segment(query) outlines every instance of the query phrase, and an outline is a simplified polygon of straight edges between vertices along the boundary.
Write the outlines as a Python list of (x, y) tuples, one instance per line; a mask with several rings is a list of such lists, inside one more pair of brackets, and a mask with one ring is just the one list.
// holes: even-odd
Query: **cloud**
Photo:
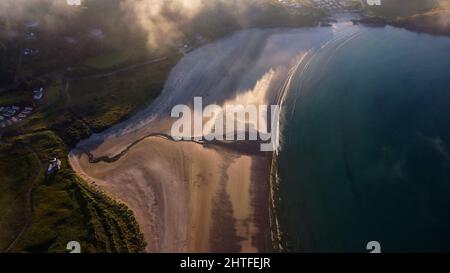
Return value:
[(47, 13), (61, 13), (67, 11), (68, 5), (66, 0), (0, 0), (0, 18), (8, 18), (16, 20), (20, 20), (28, 17), (34, 13), (37, 7), (42, 6), (46, 8)]
[(121, 4), (121, 8), (128, 22), (136, 24), (146, 32), (149, 47), (155, 47), (164, 44), (172, 44), (185, 37), (187, 31), (196, 20), (202, 19), (206, 25), (210, 21), (214, 21), (219, 22), (219, 17), (229, 19), (223, 23), (242, 24), (245, 20), (250, 6), (257, 2), (261, 3), (264, 1), (246, 0), (124, 0)]
[[(102, 5), (112, 5), (107, 10), (116, 9), (120, 12), (114, 14), (116, 21), (122, 23), (130, 33), (144, 33), (149, 47), (154, 48), (163, 45), (173, 45), (181, 41), (187, 36), (197, 33), (199, 29), (212, 34), (246, 24), (256, 9), (250, 9), (270, 0), (110, 0), (82, 0), (82, 5), (88, 6), (95, 4), (95, 9)], [(42, 27), (48, 30), (61, 29), (70, 25), (70, 19), (81, 14), (72, 11), (78, 8), (69, 4), (79, 2), (77, 0), (0, 0), (0, 17), (11, 21), (22, 22), (33, 20), (40, 21)], [(99, 14), (98, 18), (108, 18), (103, 14)], [(89, 14), (90, 17), (96, 14)], [(60, 21), (65, 20), (65, 24)]]
[(180, 26), (192, 20), (201, 10), (203, 5), (201, 0), (178, 0), (174, 1), (170, 0), (126, 0), (121, 3), (121, 7), (125, 14), (125, 19), (131, 23), (136, 23), (138, 27), (141, 27), (147, 34), (149, 46), (154, 47), (161, 43), (169, 43), (181, 37)]

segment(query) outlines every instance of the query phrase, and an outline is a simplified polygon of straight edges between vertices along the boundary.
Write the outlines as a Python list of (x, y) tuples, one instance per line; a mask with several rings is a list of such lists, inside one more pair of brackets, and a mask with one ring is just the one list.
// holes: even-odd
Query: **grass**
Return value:
[(20, 105), (28, 104), (31, 100), (32, 95), (31, 91), (29, 91), (22, 89), (24, 90), (15, 90), (14, 92), (10, 92), (4, 93), (0, 97), (0, 104), (1, 106)]
[[(159, 95), (170, 70), (180, 57), (176, 53), (173, 57), (159, 63), (151, 64), (104, 78), (80, 80), (72, 80), (67, 93), (65, 82), (56, 80), (42, 79), (36, 82), (46, 85), (44, 98), (37, 103), (31, 99), (31, 89), (26, 87), (0, 95), (0, 105), (33, 105), (36, 111), (27, 119), (9, 128), (5, 133), (7, 144), (0, 145), (0, 214), (0, 251), (4, 251), (26, 224), (27, 214), (30, 210), (28, 199), (28, 191), (35, 180), (32, 192), (32, 207), (31, 222), (13, 246), (11, 252), (66, 252), (66, 244), (70, 241), (80, 241), (83, 252), (142, 252), (145, 247), (143, 237), (131, 211), (125, 206), (116, 202), (79, 179), (66, 162), (68, 152), (78, 141), (87, 137), (94, 131), (100, 131), (126, 118), (149, 103)], [(44, 176), (49, 159), (55, 156), (63, 160), (63, 170), (51, 177)], [(108, 64), (114, 66), (118, 63), (116, 59)], [(44, 169), (39, 172), (42, 164)]]
[[(0, 166), (17, 163), (21, 168), (14, 171), (23, 174), (14, 179), (4, 180), (9, 182), (3, 184), (13, 188), (6, 194), (2, 194), (2, 198), (6, 201), (23, 192), (30, 185), (26, 183), (22, 186), (12, 187), (18, 181), (30, 181), (23, 177), (36, 177), (37, 184), (33, 187), (32, 196), (32, 212), (31, 223), (10, 251), (17, 252), (67, 252), (66, 245), (69, 241), (80, 241), (83, 252), (140, 252), (144, 250), (145, 244), (133, 215), (125, 206), (114, 201), (102, 193), (93, 189), (81, 181), (77, 177), (69, 167), (65, 157), (68, 152), (64, 143), (57, 135), (50, 131), (45, 131), (37, 133), (23, 135), (7, 140), (23, 147), (29, 148), (20, 155), (8, 152), (6, 146), (4, 151), (8, 158), (0, 157)], [(63, 169), (54, 176), (46, 176), (45, 172), (37, 176), (39, 163), (28, 164), (23, 158), (31, 158), (35, 156), (45, 167), (50, 157), (56, 156), (62, 159)], [(15, 229), (9, 228), (8, 241), (17, 233), (25, 219), (19, 221), (13, 216), (8, 218), (9, 222), (18, 222)], [(18, 215), (24, 215), (25, 208), (21, 207)], [(9, 177), (15, 177), (13, 172)], [(2, 171), (2, 177), (6, 174)], [(3, 220), (1, 224), (7, 224)]]
[(374, 19), (384, 24), (388, 21), (391, 25), (408, 29), (413, 31), (427, 33), (435, 35), (439, 35), (450, 36), (450, 22), (448, 18), (450, 18), (450, 1), (446, 0), (384, 0), (381, 6), (368, 7), (369, 15), (369, 19)]
[(6, 135), (15, 135), (45, 130), (53, 130), (60, 136), (69, 147), (73, 147), (80, 140), (87, 137), (93, 132), (99, 132), (129, 117), (134, 113), (147, 105), (161, 93), (166, 79), (171, 69), (179, 59), (179, 55), (174, 54), (174, 56), (160, 62), (146, 65), (127, 71), (121, 72), (111, 76), (102, 78), (91, 78), (76, 80), (71, 80), (68, 90), (66, 90), (66, 83), (59, 81), (49, 82), (45, 89), (44, 98), (38, 102), (31, 101), (31, 90), (9, 92), (0, 96), (0, 105), (9, 105), (7, 103), (22, 102), (18, 105), (31, 105), (35, 107), (35, 112), (28, 119), (8, 128)]
[(120, 50), (108, 52), (104, 54), (92, 57), (86, 60), (84, 63), (86, 66), (101, 70), (110, 69), (114, 67), (118, 67), (125, 64), (130, 63), (131, 60), (142, 59), (142, 57), (146, 55), (144, 49), (140, 50)]
[(94, 79), (76, 80), (72, 82), (69, 90), (70, 96), (69, 110), (82, 119), (92, 131), (98, 132), (103, 130), (114, 124), (127, 118), (137, 110), (148, 104), (159, 95), (170, 70), (178, 60), (178, 56), (165, 61), (148, 65), (130, 71), (122, 72), (106, 78)]
[(429, 10), (438, 6), (440, 2), (437, 0), (383, 0), (382, 5), (378, 6), (371, 6), (367, 7), (370, 15), (388, 18), (389, 19), (393, 19), (399, 17), (411, 16), (416, 14), (425, 12)]
[[(83, 252), (142, 252), (145, 245), (134, 216), (125, 205), (118, 203), (79, 179), (67, 163), (67, 154), (80, 140), (88, 137), (94, 132), (99, 132), (127, 118), (153, 101), (160, 93), (171, 69), (181, 57), (173, 48), (164, 48), (148, 53), (144, 48), (146, 35), (130, 37), (129, 27), (118, 24), (120, 0), (86, 0), (87, 7), (76, 12), (80, 17), (55, 18), (65, 23), (62, 28), (46, 32), (45, 24), (37, 32), (38, 40), (26, 43), (23, 47), (40, 48), (39, 56), (24, 59), (21, 69), (21, 88), (0, 95), (0, 105), (32, 105), (36, 111), (27, 119), (10, 127), (4, 132), (3, 140), (8, 143), (0, 145), (0, 237), (0, 250), (4, 250), (23, 228), (28, 218), (29, 224), (11, 249), (15, 252), (66, 252), (66, 243), (73, 240), (81, 242)], [(244, 27), (263, 26), (295, 26), (312, 24), (324, 15), (320, 11), (308, 8), (311, 15), (270, 4), (261, 8), (260, 12), (268, 16), (256, 16)], [(214, 40), (242, 27), (234, 22), (234, 17), (220, 11), (193, 24), (192, 31), (186, 31), (187, 36), (199, 33), (208, 39)], [(81, 78), (112, 71), (155, 58), (161, 56), (168, 56), (166, 60), (102, 78)], [(50, 157), (62, 158), (63, 169), (54, 176), (45, 176), (45, 169)], [(37, 85), (45, 86), (44, 98), (38, 102), (32, 100), (31, 88)], [(18, 48), (11, 48), (13, 65), (4, 62), (1, 71), (15, 71)], [(105, 38), (96, 40), (88, 35), (93, 27), (104, 30)], [(51, 17), (44, 6), (36, 13)], [(63, 39), (67, 36), (76, 40), (76, 44), (69, 44)], [(32, 185), (32, 203), (28, 202), (28, 192)], [(64, 78), (71, 78), (68, 90)]]
[(0, 230), (3, 230), (0, 234), (0, 250), (6, 249), (20, 231), (25, 223), (25, 216), (27, 208), (27, 193), (33, 179), (38, 173), (39, 165), (36, 156), (30, 153), (25, 147), (3, 144), (0, 147), (0, 172), (1, 176), (0, 191), (2, 193), (0, 196)]
[[(82, 139), (87, 137), (94, 131), (100, 131), (129, 116), (152, 101), (161, 91), (169, 72), (180, 56), (175, 56), (159, 63), (151, 64), (104, 78), (80, 80), (73, 80), (67, 93), (65, 82), (46, 80), (45, 96), (42, 101), (34, 102), (30, 99), (31, 91), (16, 91), (3, 94), (0, 98), (0, 104), (18, 102), (35, 106), (35, 113), (26, 120), (11, 127), (5, 133), (6, 141), (13, 144), (4, 144), (0, 146), (0, 189), (2, 193), (0, 197), (0, 226), (4, 231), (0, 236), (0, 250), (4, 250), (20, 231), (25, 224), (28, 207), (27, 194), (33, 180), (37, 176), (37, 182), (32, 191), (32, 215), (30, 224), (10, 251), (17, 252), (66, 252), (66, 243), (75, 240), (81, 243), (83, 252), (142, 252), (145, 247), (143, 237), (131, 211), (125, 206), (116, 202), (79, 179), (67, 163), (66, 159), (69, 149)], [(44, 165), (44, 172), (49, 159), (55, 156), (63, 160), (63, 170), (51, 177), (47, 177), (43, 174), (39, 175), (40, 164)]]

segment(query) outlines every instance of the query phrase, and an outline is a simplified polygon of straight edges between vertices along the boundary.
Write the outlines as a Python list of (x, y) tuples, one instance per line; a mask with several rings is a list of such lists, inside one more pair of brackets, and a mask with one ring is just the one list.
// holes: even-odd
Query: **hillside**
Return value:
[(358, 22), (375, 25), (385, 25), (387, 24), (408, 29), (414, 31), (427, 33), (437, 35), (450, 35), (450, 1), (444, 0), (384, 0), (380, 6), (365, 6), (365, 10), (367, 11), (367, 16)]

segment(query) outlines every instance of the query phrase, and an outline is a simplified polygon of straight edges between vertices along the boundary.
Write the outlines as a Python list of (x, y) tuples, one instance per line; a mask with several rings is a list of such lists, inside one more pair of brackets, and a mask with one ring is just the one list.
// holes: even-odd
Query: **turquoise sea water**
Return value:
[(333, 41), (311, 53), (308, 58), (308, 63), (298, 70), (285, 100), (281, 150), (278, 159), (280, 183), (280, 221), (290, 249), (296, 251), (331, 252), (366, 252), (366, 244), (370, 241), (379, 241), (383, 251), (450, 251), (450, 38), (432, 36), (389, 27), (379, 28), (349, 27), (351, 31), (342, 39)]

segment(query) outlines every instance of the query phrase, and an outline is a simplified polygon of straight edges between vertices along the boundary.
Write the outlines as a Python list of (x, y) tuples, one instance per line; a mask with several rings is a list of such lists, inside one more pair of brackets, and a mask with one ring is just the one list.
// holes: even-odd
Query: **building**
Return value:
[(34, 100), (38, 100), (42, 99), (44, 91), (45, 90), (41, 87), (42, 88), (38, 88), (34, 90), (33, 91), (33, 98)]
[(50, 161), (47, 173), (49, 175), (53, 174), (61, 169), (61, 161), (56, 158), (54, 158), (51, 160)]

